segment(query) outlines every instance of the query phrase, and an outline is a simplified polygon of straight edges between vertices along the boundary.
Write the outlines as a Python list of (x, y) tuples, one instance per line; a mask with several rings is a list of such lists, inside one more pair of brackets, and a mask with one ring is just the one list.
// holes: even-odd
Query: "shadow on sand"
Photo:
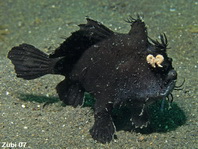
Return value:
[[(150, 117), (150, 123), (147, 128), (140, 129), (134, 128), (131, 124), (130, 119), (130, 115), (131, 111), (129, 109), (123, 108), (119, 109), (115, 109), (113, 112), (113, 119), (115, 123), (118, 132), (120, 130), (130, 131), (134, 131), (139, 132), (143, 134), (147, 134), (155, 132), (161, 132), (163, 133), (174, 130), (178, 127), (182, 125), (186, 122), (186, 117), (184, 111), (178, 107), (176, 103), (174, 101), (170, 106), (168, 102), (169, 101), (165, 101), (164, 109), (162, 113), (161, 108), (161, 101), (159, 101), (149, 106), (148, 110)], [(42, 103), (44, 104), (43, 107), (46, 105), (55, 103), (59, 101), (58, 97), (49, 97), (36, 95), (28, 94), (19, 94), (19, 99), (26, 101)], [(83, 106), (84, 107), (91, 107), (93, 110), (93, 106), (95, 102), (94, 98), (89, 94), (85, 92), (85, 102)], [(62, 106), (67, 106), (64, 104), (62, 104)]]

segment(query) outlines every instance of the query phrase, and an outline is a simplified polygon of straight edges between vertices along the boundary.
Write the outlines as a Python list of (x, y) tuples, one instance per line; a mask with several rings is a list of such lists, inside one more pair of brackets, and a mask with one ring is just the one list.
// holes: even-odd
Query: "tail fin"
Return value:
[(11, 60), (15, 67), (15, 71), (17, 75), (17, 77), (22, 78), (28, 80), (34, 79), (40, 77), (44, 75), (53, 73), (53, 67), (56, 62), (54, 59), (50, 59), (47, 54), (44, 53), (38, 49), (31, 45), (27, 44), (22, 44), (20, 45), (12, 48), (10, 52), (8, 54), (8, 58)]

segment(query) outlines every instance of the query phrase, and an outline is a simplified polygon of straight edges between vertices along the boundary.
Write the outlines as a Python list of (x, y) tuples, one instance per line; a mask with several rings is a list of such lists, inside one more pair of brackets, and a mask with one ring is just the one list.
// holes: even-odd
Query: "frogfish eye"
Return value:
[(169, 60), (172, 64), (173, 59), (172, 61), (172, 58), (168, 58), (168, 62)]

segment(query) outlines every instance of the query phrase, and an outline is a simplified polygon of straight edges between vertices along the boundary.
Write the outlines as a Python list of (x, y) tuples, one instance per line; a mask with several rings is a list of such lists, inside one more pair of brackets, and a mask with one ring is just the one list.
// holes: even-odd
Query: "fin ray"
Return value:
[(15, 68), (15, 72), (17, 73), (17, 77), (19, 77), (28, 80), (37, 78), (47, 74), (54, 73), (54, 66), (57, 61), (57, 59), (50, 59), (48, 55), (31, 45), (27, 44), (22, 44), (20, 45), (12, 48), (10, 52), (8, 53), (8, 57), (12, 62), (13, 63)]

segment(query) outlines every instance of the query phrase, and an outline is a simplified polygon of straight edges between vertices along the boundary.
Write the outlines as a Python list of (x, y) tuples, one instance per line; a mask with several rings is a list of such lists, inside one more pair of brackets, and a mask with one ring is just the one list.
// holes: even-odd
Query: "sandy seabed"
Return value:
[[(122, 148), (126, 149), (130, 148), (134, 149), (138, 148), (175, 149), (193, 149), (198, 148), (198, 101), (197, 103), (198, 95), (198, 41), (198, 21), (197, 17), (198, 11), (198, 2), (185, 0), (175, 1), (159, 1), (155, 0), (131, 1), (103, 0), (99, 1), (93, 0), (70, 0), (66, 1), (58, 0), (44, 0), (40, 1), (28, 0), (8, 0), (0, 2), (0, 83), (0, 147), (7, 148), (11, 147), (16, 148), (20, 148), (47, 149), (52, 148), (56, 149), (63, 148)], [(56, 94), (55, 87), (63, 78), (62, 76), (52, 76), (48, 75), (32, 81), (28, 81), (16, 78), (13, 66), (10, 61), (6, 57), (7, 53), (12, 47), (22, 43), (29, 43), (49, 53), (63, 41), (63, 37), (68, 37), (70, 33), (78, 29), (77, 24), (85, 23), (85, 16), (89, 16), (101, 22), (116, 32), (121, 32), (125, 33), (129, 31), (130, 27), (124, 20), (129, 16), (136, 16), (137, 13), (144, 16), (144, 20), (148, 27), (148, 33), (150, 37), (157, 38), (159, 34), (165, 32), (168, 38), (170, 48), (168, 51), (169, 56), (173, 58), (173, 64), (178, 74), (178, 86), (185, 78), (185, 83), (182, 90), (173, 92), (174, 102), (183, 112), (186, 118), (185, 123), (176, 127), (173, 131), (160, 132), (156, 132), (145, 134), (120, 130), (116, 134), (118, 139), (114, 140), (109, 144), (103, 144), (97, 143), (90, 137), (89, 130), (94, 122), (92, 110), (88, 107), (75, 109), (69, 106), (64, 107), (58, 99)], [(47, 105), (43, 109), (43, 105), (47, 102), (53, 102)]]

